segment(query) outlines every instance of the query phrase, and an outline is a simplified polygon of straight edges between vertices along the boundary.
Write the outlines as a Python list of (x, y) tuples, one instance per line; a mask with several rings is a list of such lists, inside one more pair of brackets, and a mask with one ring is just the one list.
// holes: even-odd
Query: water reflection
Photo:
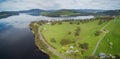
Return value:
[[(13, 16), (8, 18), (2, 19), (0, 21), (0, 59), (49, 59), (49, 57), (41, 52), (37, 50), (36, 49), (34, 42), (34, 38), (32, 33), (29, 29), (28, 26), (23, 26), (27, 24), (21, 23), (24, 21), (20, 22), (19, 22), (21, 17), (15, 16)], [(15, 22), (18, 21), (17, 23)], [(18, 20), (15, 20), (16, 19)]]

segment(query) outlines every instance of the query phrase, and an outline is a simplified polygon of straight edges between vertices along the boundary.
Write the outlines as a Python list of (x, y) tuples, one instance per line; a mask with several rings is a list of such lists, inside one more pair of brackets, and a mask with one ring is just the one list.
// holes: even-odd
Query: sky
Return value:
[(15, 11), (22, 10), (37, 9), (52, 10), (52, 9), (56, 10), (57, 9), (96, 9), (111, 10), (120, 9), (120, 0), (0, 0), (0, 11)]

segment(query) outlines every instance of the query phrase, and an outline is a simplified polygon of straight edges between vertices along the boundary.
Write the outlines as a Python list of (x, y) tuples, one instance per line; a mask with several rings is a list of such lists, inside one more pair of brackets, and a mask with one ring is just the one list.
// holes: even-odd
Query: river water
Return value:
[(49, 59), (48, 55), (47, 55), (42, 52), (38, 50), (37, 49), (35, 45), (34, 38), (32, 32), (30, 31), (29, 26), (28, 26), (31, 21), (47, 20), (55, 19), (59, 20), (66, 19), (87, 19), (94, 18), (94, 16), (85, 16), (69, 17), (58, 17), (52, 18), (54, 17), (37, 16), (33, 16), (25, 14), (19, 14), (21, 15), (11, 16), (7, 18), (0, 19), (0, 59)]

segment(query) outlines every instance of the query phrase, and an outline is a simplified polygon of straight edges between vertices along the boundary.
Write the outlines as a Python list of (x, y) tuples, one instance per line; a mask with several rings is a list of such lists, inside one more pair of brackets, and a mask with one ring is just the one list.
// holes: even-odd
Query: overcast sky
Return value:
[(47, 10), (54, 9), (103, 9), (107, 10), (120, 9), (120, 0), (0, 0), (0, 11), (4, 11), (15, 10), (21, 10), (36, 9), (43, 9)]

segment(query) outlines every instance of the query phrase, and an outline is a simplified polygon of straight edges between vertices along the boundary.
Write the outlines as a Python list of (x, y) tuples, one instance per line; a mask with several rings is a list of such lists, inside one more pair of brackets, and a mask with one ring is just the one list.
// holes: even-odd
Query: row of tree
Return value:
[(64, 39), (63, 38), (60, 42), (61, 45), (63, 46), (69, 44), (74, 43), (74, 40)]
[(36, 21), (36, 23), (38, 23), (40, 25), (45, 24), (49, 22), (52, 24), (50, 25), (54, 25), (58, 23), (58, 24), (62, 24), (62, 22), (69, 22), (71, 24), (75, 24), (79, 25), (81, 23), (87, 23), (91, 21), (99, 20), (99, 21), (98, 25), (102, 24), (102, 23), (107, 21), (107, 22), (115, 18), (113, 17), (95, 17), (97, 18), (87, 19), (83, 19), (85, 20), (79, 19), (71, 19), (59, 20), (53, 20), (55, 19), (48, 21), (49, 20), (44, 20)]

